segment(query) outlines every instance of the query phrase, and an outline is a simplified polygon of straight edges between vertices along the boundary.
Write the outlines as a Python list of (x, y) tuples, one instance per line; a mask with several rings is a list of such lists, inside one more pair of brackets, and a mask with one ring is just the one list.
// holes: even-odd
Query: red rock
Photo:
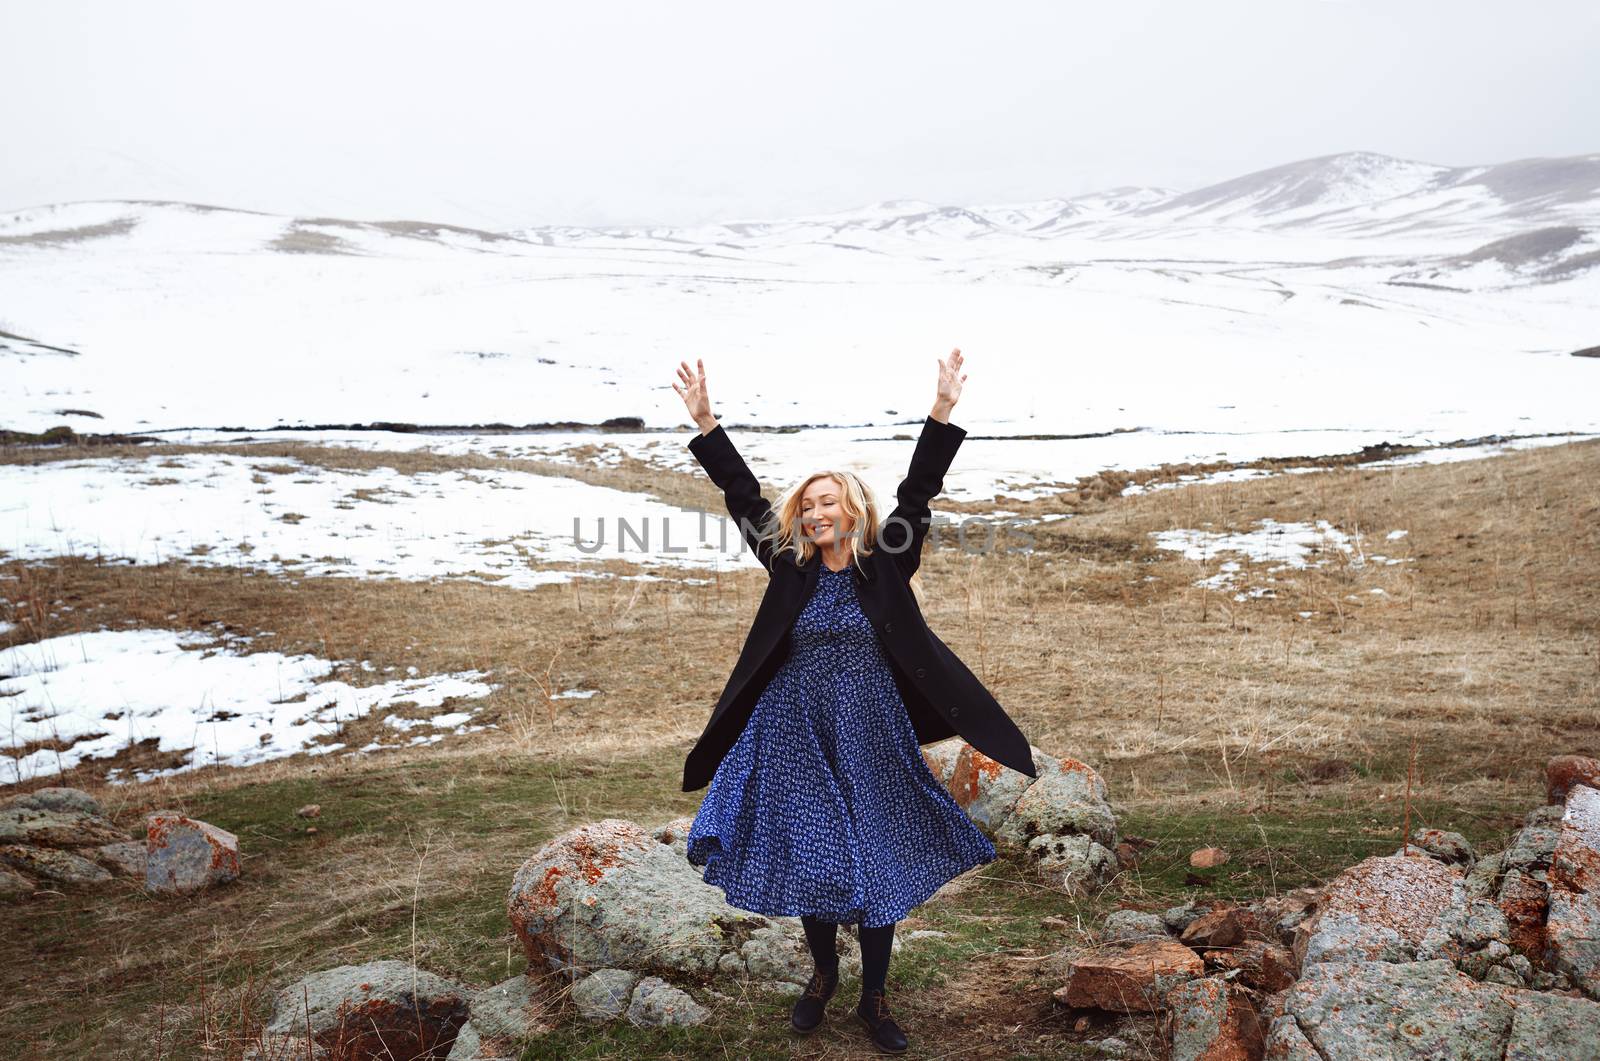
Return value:
[(1207, 963), (1221, 970), (1239, 969), (1242, 982), (1270, 994), (1285, 989), (1296, 980), (1296, 975), (1293, 954), (1285, 947), (1259, 939), (1247, 939), (1231, 949), (1206, 951), (1203, 956)]
[(1600, 759), (1579, 755), (1560, 755), (1549, 760), (1546, 767), (1547, 787), (1547, 803), (1565, 803), (1572, 785), (1581, 784), (1600, 790)]
[(1506, 916), (1510, 929), (1509, 942), (1513, 949), (1538, 965), (1544, 962), (1546, 943), (1546, 924), (1548, 897), (1546, 885), (1519, 870), (1513, 870), (1507, 873), (1502, 883), (1496, 904)]
[(1218, 948), (1231, 947), (1240, 943), (1248, 936), (1264, 936), (1254, 914), (1247, 909), (1231, 906), (1222, 906), (1206, 912), (1186, 926), (1180, 935), (1181, 941), (1186, 945), (1197, 948)]
[(1192, 852), (1189, 858), (1190, 867), (1205, 869), (1215, 868), (1229, 861), (1230, 855), (1226, 850), (1214, 847), (1207, 847)]
[(1095, 1008), (1121, 1012), (1155, 1012), (1159, 1009), (1161, 989), (1184, 978), (1203, 975), (1204, 964), (1191, 948), (1171, 939), (1145, 939), (1122, 945), (1098, 948), (1073, 962), (1067, 983), (1055, 991), (1055, 997), (1069, 1006)]

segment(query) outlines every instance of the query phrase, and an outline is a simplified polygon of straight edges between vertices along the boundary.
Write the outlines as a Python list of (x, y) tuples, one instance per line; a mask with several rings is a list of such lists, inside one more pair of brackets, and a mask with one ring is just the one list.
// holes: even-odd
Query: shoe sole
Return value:
[(791, 1020), (791, 1029), (799, 1034), (806, 1035), (815, 1034), (826, 1022), (826, 1018), (819, 1020), (817, 1024), (808, 1028), (803, 1028), (794, 1024)]
[(884, 1046), (876, 1038), (871, 1024), (858, 1012), (852, 1013), (865, 1028), (870, 1042), (880, 1052), (894, 1054), (905, 1053), (910, 1045), (896, 1049)]

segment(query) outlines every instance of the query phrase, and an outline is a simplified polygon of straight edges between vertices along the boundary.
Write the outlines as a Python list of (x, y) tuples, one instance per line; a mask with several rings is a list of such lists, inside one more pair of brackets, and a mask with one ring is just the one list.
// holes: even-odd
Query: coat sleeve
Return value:
[(925, 420), (910, 462), (908, 473), (896, 490), (897, 505), (880, 529), (879, 542), (894, 558), (904, 577), (909, 580), (920, 566), (922, 548), (931, 520), (930, 501), (943, 490), (943, 479), (966, 433), (963, 428), (936, 420), (930, 415)]
[(689, 449), (717, 487), (723, 492), (727, 510), (738, 526), (742, 536), (770, 576), (773, 569), (773, 544), (759, 535), (772, 515), (771, 505), (761, 493), (759, 483), (738, 452), (720, 422), (710, 433), (696, 435), (688, 444)]

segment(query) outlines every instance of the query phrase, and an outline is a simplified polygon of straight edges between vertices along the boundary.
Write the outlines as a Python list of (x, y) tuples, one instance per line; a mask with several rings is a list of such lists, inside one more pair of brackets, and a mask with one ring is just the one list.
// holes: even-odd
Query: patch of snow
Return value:
[[(341, 724), (402, 703), (434, 708), (452, 700), (483, 698), (496, 688), (478, 671), (422, 676), (360, 687), (327, 677), (341, 662), (274, 652), (237, 653), (235, 644), (202, 632), (140, 628), (65, 635), (0, 651), (0, 724), (0, 785), (51, 774), (153, 738), (159, 751), (185, 753), (181, 764), (170, 769), (136, 772), (139, 779), (215, 765), (242, 766), (305, 752), (325, 755), (334, 748), (318, 742), (338, 733)], [(455, 720), (459, 711), (438, 717)]]

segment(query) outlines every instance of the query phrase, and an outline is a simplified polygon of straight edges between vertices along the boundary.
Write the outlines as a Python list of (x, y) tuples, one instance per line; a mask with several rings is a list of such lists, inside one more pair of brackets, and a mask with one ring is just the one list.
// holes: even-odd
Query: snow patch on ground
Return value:
[[(214, 765), (243, 766), (304, 752), (323, 755), (344, 745), (317, 743), (338, 734), (341, 723), (401, 705), (425, 709), (456, 700), (485, 698), (496, 687), (479, 671), (411, 677), (360, 687), (326, 677), (341, 663), (306, 655), (241, 651), (249, 638), (219, 638), (203, 631), (111, 630), (65, 635), (0, 651), (0, 759), (0, 785), (56, 773), (88, 759), (111, 756), (127, 746), (155, 738), (161, 751), (188, 752), (183, 763), (173, 769), (133, 772), (137, 780)], [(427, 719), (435, 730), (464, 733), (472, 712), (456, 710)]]

